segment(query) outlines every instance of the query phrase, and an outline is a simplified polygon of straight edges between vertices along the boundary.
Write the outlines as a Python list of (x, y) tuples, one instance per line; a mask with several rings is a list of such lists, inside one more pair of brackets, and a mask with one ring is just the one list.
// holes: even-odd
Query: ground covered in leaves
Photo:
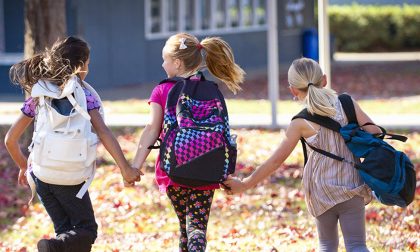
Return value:
[[(208, 251), (315, 251), (317, 247), (316, 229), (312, 218), (307, 212), (300, 182), (302, 171), (302, 153), (299, 146), (279, 170), (259, 187), (237, 196), (227, 196), (221, 191), (216, 192), (212, 207), (208, 233)], [(99, 166), (95, 180), (90, 190), (100, 233), (92, 251), (176, 251), (178, 233), (177, 218), (171, 207), (168, 199), (158, 191), (153, 180), (153, 166), (156, 153), (152, 154), (147, 161), (145, 174), (141, 183), (134, 188), (124, 188), (118, 170), (102, 146), (99, 146)], [(29, 189), (16, 187), (17, 170), (6, 153), (3, 143), (0, 143), (0, 237), (0, 251), (35, 251), (35, 246), (38, 239), (53, 236), (52, 224), (41, 204), (37, 203), (27, 208), (25, 204), (29, 197)], [(368, 244), (372, 251), (418, 251), (420, 247), (420, 189), (418, 186), (415, 201), (405, 209), (384, 206), (375, 202), (368, 205), (366, 209), (367, 237)], [(238, 170), (241, 176), (248, 173), (269, 156), (280, 141), (285, 132), (254, 130), (234, 130), (238, 137), (239, 154), (238, 161)], [(128, 158), (133, 158), (140, 131), (129, 128), (121, 128), (114, 131)], [(418, 180), (420, 176), (420, 133), (408, 133), (409, 141), (403, 144), (395, 143), (398, 148), (404, 150), (416, 164)], [(344, 251), (342, 238), (340, 244), (340, 251)]]

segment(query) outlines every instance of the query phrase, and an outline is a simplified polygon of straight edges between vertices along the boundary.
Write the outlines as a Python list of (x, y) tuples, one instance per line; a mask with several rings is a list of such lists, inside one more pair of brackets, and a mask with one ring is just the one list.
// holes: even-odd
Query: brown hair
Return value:
[[(191, 74), (200, 69), (201, 68), (207, 67), (211, 74), (226, 84), (229, 89), (234, 93), (241, 89), (240, 85), (244, 80), (245, 73), (241, 67), (235, 63), (232, 50), (228, 43), (218, 37), (209, 37), (204, 39), (200, 42), (195, 36), (187, 33), (179, 33), (172, 36), (166, 41), (165, 47), (167, 48), (167, 52), (172, 58), (181, 60), (183, 62), (186, 72)], [(201, 50), (205, 49), (205, 65), (202, 65), (203, 57)], [(186, 48), (180, 48), (182, 39)]]
[(90, 51), (87, 43), (81, 39), (74, 37), (68, 37), (64, 39), (56, 41), (51, 48), (47, 48), (45, 51), (14, 65), (10, 68), (9, 75), (11, 82), (22, 87), (22, 88), (28, 92), (32, 90), (33, 85), (40, 79), (48, 81), (59, 86), (67, 82), (68, 79), (73, 75), (78, 73), (81, 67), (85, 64), (89, 57)]

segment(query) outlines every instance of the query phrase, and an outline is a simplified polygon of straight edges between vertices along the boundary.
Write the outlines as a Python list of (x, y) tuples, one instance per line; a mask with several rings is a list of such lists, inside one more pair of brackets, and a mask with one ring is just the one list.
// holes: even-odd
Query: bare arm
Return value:
[(140, 180), (140, 171), (131, 168), (126, 159), (124, 155), (118, 142), (114, 136), (111, 131), (105, 124), (98, 110), (94, 108), (94, 110), (89, 111), (91, 118), (91, 122), (102, 143), (106, 149), (111, 155), (116, 162), (121, 171), (121, 173), (126, 181), (131, 183), (132, 182)]
[[(359, 125), (363, 125), (368, 122), (373, 123), (373, 121), (361, 108), (358, 103), (354, 100), (353, 101), (353, 102), (355, 109), (357, 120)], [(381, 133), (381, 131), (377, 126), (367, 125), (369, 126), (364, 126), (363, 129), (372, 134)]]
[(148, 155), (149, 155), (150, 151), (147, 147), (154, 144), (158, 138), (160, 133), (163, 120), (163, 109), (159, 104), (152, 102), (151, 105), (150, 117), (150, 121), (146, 126), (142, 133), (135, 156), (133, 162), (133, 166), (140, 169)]
[(235, 179), (230, 179), (225, 182), (226, 186), (230, 187), (233, 193), (239, 193), (253, 187), (260, 182), (272, 174), (287, 158), (296, 146), (302, 134), (301, 133), (305, 125), (302, 125), (303, 120), (293, 120), (287, 129), (285, 137), (279, 146), (269, 158), (252, 173), (249, 177), (245, 178), (242, 182)]
[(19, 185), (26, 185), (26, 180), (24, 174), (27, 169), (27, 157), (23, 153), (19, 145), (19, 141), (22, 135), (27, 128), (34, 119), (23, 114), (21, 114), (15, 123), (11, 127), (8, 131), (5, 137), (5, 143), (6, 147), (12, 158), (19, 168), (20, 169), (18, 181)]

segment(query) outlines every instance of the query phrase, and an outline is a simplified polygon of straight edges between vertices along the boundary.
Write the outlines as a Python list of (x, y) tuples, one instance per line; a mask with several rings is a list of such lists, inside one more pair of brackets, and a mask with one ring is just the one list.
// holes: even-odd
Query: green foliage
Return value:
[(331, 33), (335, 36), (335, 43), (337, 51), (361, 52), (362, 51), (404, 51), (420, 49), (420, 11), (420, 5), (402, 5), (404, 6), (395, 5), (379, 6), (354, 4), (345, 6), (330, 6), (328, 11), (330, 24)]

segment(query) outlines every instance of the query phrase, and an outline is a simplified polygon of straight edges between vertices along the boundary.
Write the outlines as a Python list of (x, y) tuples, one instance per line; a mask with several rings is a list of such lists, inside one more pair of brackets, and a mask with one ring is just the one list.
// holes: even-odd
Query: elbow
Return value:
[(146, 133), (156, 140), (159, 136), (161, 131), (161, 128), (156, 126), (152, 124), (147, 124), (145, 127), (144, 132)]
[(9, 132), (8, 132), (5, 137), (4, 139), (4, 143), (7, 149), (11, 149), (10, 148), (13, 144), (14, 141), (13, 141), (12, 137), (11, 137)]

